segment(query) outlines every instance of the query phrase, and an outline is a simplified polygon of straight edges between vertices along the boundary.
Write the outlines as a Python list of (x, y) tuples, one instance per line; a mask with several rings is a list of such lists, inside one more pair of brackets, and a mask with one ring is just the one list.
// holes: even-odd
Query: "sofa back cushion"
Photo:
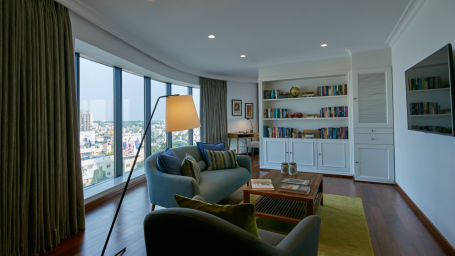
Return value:
[(230, 169), (239, 167), (237, 160), (237, 156), (235, 151), (234, 150), (222, 151), (216, 151), (206, 150), (209, 161), (208, 168), (206, 169), (211, 170)]
[(197, 200), (175, 194), (174, 197), (179, 207), (184, 208), (188, 208), (198, 210), (214, 215), (227, 221), (249, 232), (259, 238), (260, 238), (256, 222), (256, 217), (255, 206), (250, 203), (244, 203), (233, 205), (222, 205), (207, 203), (201, 200), (197, 199)]

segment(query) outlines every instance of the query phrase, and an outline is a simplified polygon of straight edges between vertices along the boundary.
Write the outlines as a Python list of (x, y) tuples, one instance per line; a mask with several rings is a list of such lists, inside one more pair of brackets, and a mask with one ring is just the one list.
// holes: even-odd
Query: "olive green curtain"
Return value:
[(227, 142), (227, 90), (226, 81), (222, 80), (218, 80), (200, 77), (201, 97), (200, 96), (201, 103), (201, 141), (205, 143), (212, 143)]
[(72, 34), (68, 10), (51, 0), (0, 0), (0, 148), (1, 152), (0, 167), (0, 255), (35, 255), (55, 247), (64, 239), (84, 228), (84, 207), (78, 134), (78, 126)]

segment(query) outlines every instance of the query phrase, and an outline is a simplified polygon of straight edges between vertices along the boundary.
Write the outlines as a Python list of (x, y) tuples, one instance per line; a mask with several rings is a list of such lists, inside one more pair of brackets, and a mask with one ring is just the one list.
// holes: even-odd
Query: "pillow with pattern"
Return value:
[(221, 151), (216, 151), (206, 150), (209, 161), (208, 168), (207, 170), (214, 170), (227, 169), (238, 168), (239, 166), (237, 160), (237, 156), (235, 150)]

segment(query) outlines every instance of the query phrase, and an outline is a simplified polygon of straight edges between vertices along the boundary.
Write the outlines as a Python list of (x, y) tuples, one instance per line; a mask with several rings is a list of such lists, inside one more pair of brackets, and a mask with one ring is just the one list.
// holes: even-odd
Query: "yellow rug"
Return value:
[[(324, 205), (319, 207), (318, 213), (321, 217), (321, 225), (319, 247), (319, 256), (330, 256), (335, 255), (340, 256), (345, 255), (347, 256), (374, 255), (371, 243), (361, 198), (335, 195), (329, 194), (324, 194)], [(286, 234), (291, 231), (295, 224), (288, 223), (269, 219), (257, 218), (258, 228)], [(251, 194), (251, 201), (255, 200), (257, 196)]]

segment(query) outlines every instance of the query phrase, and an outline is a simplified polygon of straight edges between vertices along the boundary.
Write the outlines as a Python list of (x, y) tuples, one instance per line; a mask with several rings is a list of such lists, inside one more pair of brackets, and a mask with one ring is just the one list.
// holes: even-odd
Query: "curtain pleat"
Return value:
[(216, 143), (223, 142), (227, 143), (227, 92), (226, 81), (200, 77), (201, 97), (201, 119), (202, 123), (201, 134), (201, 141), (207, 143)]
[(0, 0), (0, 84), (0, 147), (1, 151), (0, 164), (0, 255), (37, 255), (58, 245), (61, 241), (85, 227), (83, 191), (80, 162), (76, 96), (74, 70), (74, 56), (71, 27), (68, 10), (52, 0)]

